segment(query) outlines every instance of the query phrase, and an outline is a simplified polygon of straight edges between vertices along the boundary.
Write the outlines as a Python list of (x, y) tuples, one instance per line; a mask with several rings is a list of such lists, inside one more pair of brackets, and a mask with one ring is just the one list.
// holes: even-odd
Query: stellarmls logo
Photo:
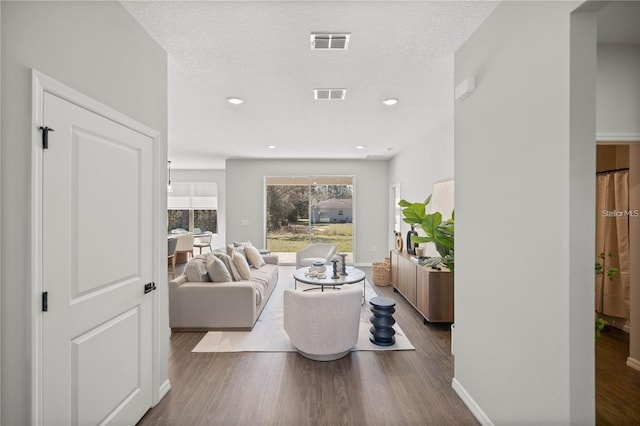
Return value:
[(632, 217), (636, 217), (640, 216), (640, 209), (628, 210), (621, 211), (617, 210), (604, 210), (603, 208), (602, 212), (602, 216), (607, 217), (625, 217), (623, 216)]

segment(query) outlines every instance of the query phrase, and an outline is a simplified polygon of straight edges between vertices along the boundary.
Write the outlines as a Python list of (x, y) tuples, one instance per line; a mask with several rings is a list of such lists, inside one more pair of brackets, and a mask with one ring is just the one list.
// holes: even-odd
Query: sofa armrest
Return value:
[(257, 314), (256, 295), (257, 291), (253, 283), (244, 281), (222, 283), (200, 282), (188, 282), (185, 276), (181, 276), (169, 282), (169, 310), (170, 328), (175, 329), (244, 328), (249, 329), (253, 326)]
[(280, 265), (279, 264), (279, 259), (277, 255), (269, 254), (271, 255), (263, 255), (263, 258), (266, 264)]

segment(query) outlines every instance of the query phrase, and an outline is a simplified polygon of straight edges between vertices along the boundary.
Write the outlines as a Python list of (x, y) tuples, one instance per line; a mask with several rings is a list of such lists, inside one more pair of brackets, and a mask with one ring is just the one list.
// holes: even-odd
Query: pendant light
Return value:
[(171, 161), (168, 161), (168, 179), (167, 188), (167, 192), (172, 192), (173, 190), (171, 182)]

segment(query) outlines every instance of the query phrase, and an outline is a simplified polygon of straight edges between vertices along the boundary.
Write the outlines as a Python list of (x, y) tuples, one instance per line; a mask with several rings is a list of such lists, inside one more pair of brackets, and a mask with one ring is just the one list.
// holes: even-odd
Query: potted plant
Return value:
[(403, 199), (397, 204), (403, 208), (403, 221), (411, 225), (424, 231), (425, 236), (417, 235), (411, 235), (412, 242), (417, 243), (433, 243), (440, 256), (431, 257), (421, 261), (420, 265), (431, 267), (438, 267), (441, 263), (452, 272), (454, 271), (454, 214), (450, 219), (443, 221), (441, 212), (436, 212), (429, 214), (426, 213), (426, 207), (429, 203), (431, 199), (431, 194), (423, 203), (412, 203)]
[[(619, 272), (619, 268), (612, 267), (605, 269), (604, 265), (606, 257), (613, 257), (611, 253), (608, 253), (608, 256), (603, 252), (598, 255), (599, 260), (595, 263), (595, 271), (596, 275), (606, 275), (609, 280), (612, 282)], [(595, 337), (596, 343), (600, 338), (600, 333), (605, 326), (605, 322), (603, 318), (596, 316), (595, 321)]]

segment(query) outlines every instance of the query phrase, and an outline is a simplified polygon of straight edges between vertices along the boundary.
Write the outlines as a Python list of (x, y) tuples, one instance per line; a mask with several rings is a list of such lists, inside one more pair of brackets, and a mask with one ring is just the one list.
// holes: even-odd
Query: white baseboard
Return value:
[(371, 267), (372, 265), (372, 263), (367, 263), (357, 262), (359, 263), (354, 263), (354, 266), (357, 267)]
[(626, 363), (627, 366), (638, 371), (640, 371), (640, 361), (630, 357), (628, 357)]
[(159, 397), (158, 402), (160, 402), (166, 394), (170, 391), (171, 387), (169, 379), (167, 379), (159, 388)]
[(470, 410), (482, 425), (491, 426), (495, 425), (468, 393), (456, 378), (454, 377), (452, 381), (452, 387), (465, 404)]

